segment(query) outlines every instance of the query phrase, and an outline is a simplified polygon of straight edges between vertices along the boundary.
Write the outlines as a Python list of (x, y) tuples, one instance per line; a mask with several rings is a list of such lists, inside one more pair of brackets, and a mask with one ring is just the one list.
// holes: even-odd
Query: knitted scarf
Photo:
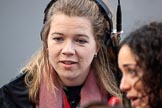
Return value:
[[(36, 108), (68, 108), (67, 104), (64, 100), (65, 95), (63, 89), (58, 84), (57, 88), (58, 88), (56, 91), (55, 95), (49, 91), (48, 90), (46, 86), (46, 80), (44, 76), (41, 81), (39, 96), (39, 102), (36, 106)], [(81, 95), (80, 106), (82, 106), (89, 103), (89, 102), (96, 101), (107, 101), (107, 94), (103, 95), (103, 92), (102, 95), (96, 83), (96, 79), (95, 78), (93, 70), (92, 72), (91, 70), (81, 90), (81, 94), (79, 95)]]

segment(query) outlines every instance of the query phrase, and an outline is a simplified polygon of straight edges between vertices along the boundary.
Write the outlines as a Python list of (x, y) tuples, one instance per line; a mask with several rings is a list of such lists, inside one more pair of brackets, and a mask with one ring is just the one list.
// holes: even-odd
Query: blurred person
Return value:
[(107, 103), (100, 101), (93, 101), (89, 102), (82, 107), (80, 108), (123, 108), (123, 104), (121, 104), (121, 102), (120, 98), (114, 97), (114, 96), (110, 98)]
[(102, 102), (100, 102), (96, 101), (98, 102), (93, 102), (89, 103), (83, 107), (81, 108), (109, 108), (111, 107), (107, 104)]

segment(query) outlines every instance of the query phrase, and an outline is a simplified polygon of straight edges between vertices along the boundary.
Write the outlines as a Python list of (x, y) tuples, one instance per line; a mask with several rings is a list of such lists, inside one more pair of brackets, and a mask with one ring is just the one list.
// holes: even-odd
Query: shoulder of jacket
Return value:
[[(8, 83), (4, 85), (0, 88), (0, 101), (4, 103), (2, 104), (6, 107), (3, 108), (10, 108), (12, 106), (12, 108), (33, 108), (33, 104), (30, 101), (28, 96), (29, 92), (28, 94), (28, 89), (27, 85), (26, 85), (24, 80), (26, 73), (23, 72), (19, 74)], [(9, 105), (10, 107), (8, 107)]]
[(20, 73), (15, 77), (12, 79), (11, 79), (9, 83), (16, 83), (18, 81), (24, 80), (26, 73), (22, 72)]
[(15, 77), (11, 79), (8, 83), (4, 84), (2, 88), (4, 87), (13, 86), (20, 86), (21, 84), (21, 86), (25, 84), (24, 80), (26, 73), (22, 72), (20, 73)]
[(22, 72), (20, 73), (19, 73), (16, 77), (11, 79), (7, 84), (5, 84), (1, 87), (1, 91), (2, 90), (6, 92), (11, 92), (12, 94), (12, 91), (17, 90), (18, 90), (19, 92), (20, 88), (24, 88), (25, 86), (25, 81), (24, 80), (26, 73)]

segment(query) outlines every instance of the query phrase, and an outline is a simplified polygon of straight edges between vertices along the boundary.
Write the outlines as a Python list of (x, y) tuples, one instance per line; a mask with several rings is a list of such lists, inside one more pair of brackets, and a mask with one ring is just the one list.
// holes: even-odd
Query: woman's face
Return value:
[(121, 91), (125, 92), (128, 99), (130, 99), (132, 107), (135, 108), (149, 108), (148, 103), (148, 96), (145, 95), (143, 88), (142, 83), (140, 79), (142, 77), (143, 73), (142, 69), (138, 66), (136, 61), (135, 56), (131, 51), (129, 47), (126, 45), (124, 45), (120, 50), (118, 56), (118, 64), (120, 69), (122, 73), (122, 77), (121, 81), (120, 86)]
[(57, 14), (52, 17), (51, 22), (50, 29), (47, 40), (49, 60), (54, 69), (60, 78), (64, 85), (69, 86), (74, 86), (82, 84), (86, 78), (90, 70), (90, 67), (95, 54), (97, 53), (97, 48), (95, 40), (93, 35), (92, 28), (90, 21), (86, 18), (82, 17), (73, 17), (75, 16), (70, 17), (63, 14)]

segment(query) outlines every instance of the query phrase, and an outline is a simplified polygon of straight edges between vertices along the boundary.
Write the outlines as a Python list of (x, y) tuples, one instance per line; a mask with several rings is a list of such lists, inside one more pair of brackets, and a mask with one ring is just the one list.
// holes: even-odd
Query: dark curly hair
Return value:
[(144, 91), (148, 91), (147, 94), (149, 97), (149, 105), (153, 108), (160, 108), (161, 105), (162, 107), (162, 22), (151, 22), (150, 24), (146, 25), (143, 26), (130, 33), (121, 43), (120, 45), (120, 49), (123, 45), (128, 45), (136, 57), (136, 61), (138, 65), (143, 71), (144, 73), (141, 79), (144, 87)]

